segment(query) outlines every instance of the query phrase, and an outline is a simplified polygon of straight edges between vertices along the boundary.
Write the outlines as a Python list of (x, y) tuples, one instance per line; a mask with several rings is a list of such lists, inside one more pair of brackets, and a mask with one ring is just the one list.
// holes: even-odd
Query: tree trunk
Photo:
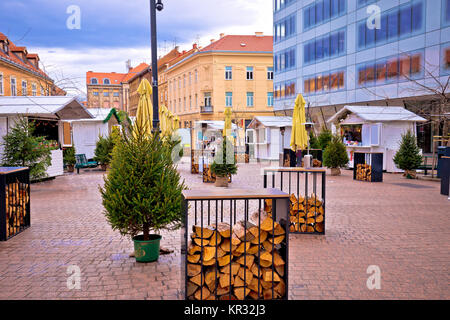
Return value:
[(148, 241), (149, 239), (149, 225), (148, 223), (144, 223), (143, 226), (143, 239), (144, 241)]

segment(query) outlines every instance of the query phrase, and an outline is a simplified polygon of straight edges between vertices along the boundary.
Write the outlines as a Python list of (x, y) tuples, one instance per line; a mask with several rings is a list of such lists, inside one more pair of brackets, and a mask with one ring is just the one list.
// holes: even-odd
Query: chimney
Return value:
[(224, 33), (220, 33), (220, 38), (222, 38), (226, 35)]
[(127, 72), (131, 72), (130, 71), (132, 68), (131, 64), (131, 60), (129, 58), (126, 62), (126, 68)]
[(193, 45), (193, 49), (197, 49), (198, 47), (197, 43), (194, 43)]
[(263, 37), (263, 32), (255, 32), (255, 36), (258, 37)]
[(210, 39), (210, 41), (212, 44), (215, 40), (214, 39)]

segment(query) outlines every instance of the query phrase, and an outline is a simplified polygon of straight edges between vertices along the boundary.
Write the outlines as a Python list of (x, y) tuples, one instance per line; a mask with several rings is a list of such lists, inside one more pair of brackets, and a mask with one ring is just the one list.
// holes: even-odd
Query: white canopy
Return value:
[(7, 97), (0, 97), (0, 116), (19, 115), (38, 117), (49, 119), (62, 120), (89, 119), (93, 118), (93, 116), (82, 104), (77, 101), (75, 97), (65, 96), (11, 96)]
[[(224, 121), (216, 120), (202, 120), (200, 121), (196, 121), (195, 123), (195, 127), (203, 125), (201, 124), (206, 124), (207, 126), (207, 130), (223, 130), (224, 126)], [(237, 128), (236, 124), (232, 123), (232, 128), (233, 130), (237, 129)]]
[(354, 114), (358, 117), (365, 121), (370, 122), (402, 121), (421, 122), (427, 121), (425, 119), (408, 110), (403, 107), (379, 106), (345, 106), (327, 121), (329, 123), (338, 121), (340, 119), (345, 118), (349, 114)]
[(254, 129), (259, 124), (264, 127), (268, 128), (269, 127), (291, 127), (292, 125), (292, 117), (282, 116), (255, 116), (248, 126), (248, 128)]

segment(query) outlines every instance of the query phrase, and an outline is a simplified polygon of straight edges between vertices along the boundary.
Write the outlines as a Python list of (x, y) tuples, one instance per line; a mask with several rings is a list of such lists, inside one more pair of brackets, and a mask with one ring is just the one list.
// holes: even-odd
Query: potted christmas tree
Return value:
[(341, 137), (337, 135), (333, 135), (331, 141), (328, 143), (326, 148), (325, 148), (323, 156), (324, 164), (326, 167), (331, 168), (331, 175), (335, 176), (336, 175), (341, 175), (340, 168), (346, 166), (349, 160), (348, 157), (345, 145), (341, 142)]
[(99, 136), (94, 153), (95, 153), (94, 160), (100, 163), (102, 171), (106, 171), (107, 167), (110, 163), (112, 158), (112, 153), (114, 145), (114, 141), (111, 135), (106, 138)]
[(74, 146), (73, 146), (71, 147), (64, 148), (63, 153), (63, 159), (64, 163), (67, 167), (68, 172), (74, 172), (74, 166), (76, 163), (75, 152), (76, 154)]
[(397, 167), (405, 171), (404, 176), (409, 179), (416, 178), (416, 169), (420, 166), (422, 162), (422, 158), (420, 154), (420, 150), (416, 142), (416, 138), (410, 129), (404, 135), (403, 133), (402, 138), (398, 152), (395, 155), (393, 160)]
[(148, 262), (158, 260), (159, 254), (161, 237), (158, 232), (163, 229), (174, 230), (180, 228), (184, 220), (182, 192), (185, 188), (184, 182), (180, 182), (180, 176), (171, 155), (173, 150), (178, 142), (171, 139), (162, 139), (158, 133), (147, 135), (136, 125), (131, 128), (131, 135), (123, 131), (121, 139), (117, 140), (117, 147), (113, 149), (111, 167), (105, 179), (105, 184), (100, 190), (102, 195), (106, 218), (114, 230), (118, 230), (123, 235), (130, 235), (134, 242), (134, 254), (137, 262)]
[(224, 137), (222, 144), (217, 153), (211, 166), (211, 172), (216, 175), (215, 187), (228, 187), (228, 179), (229, 175), (236, 174), (237, 172), (236, 160), (234, 154), (234, 149), (233, 144), (230, 139)]

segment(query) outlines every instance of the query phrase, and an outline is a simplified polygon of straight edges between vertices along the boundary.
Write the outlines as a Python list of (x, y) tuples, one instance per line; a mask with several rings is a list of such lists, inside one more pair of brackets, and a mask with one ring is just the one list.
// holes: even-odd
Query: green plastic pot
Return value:
[(135, 258), (137, 262), (152, 262), (158, 260), (159, 256), (160, 248), (160, 241), (162, 237), (159, 235), (153, 234), (149, 234), (149, 240), (143, 240), (143, 235), (138, 235), (133, 238), (134, 246)]

